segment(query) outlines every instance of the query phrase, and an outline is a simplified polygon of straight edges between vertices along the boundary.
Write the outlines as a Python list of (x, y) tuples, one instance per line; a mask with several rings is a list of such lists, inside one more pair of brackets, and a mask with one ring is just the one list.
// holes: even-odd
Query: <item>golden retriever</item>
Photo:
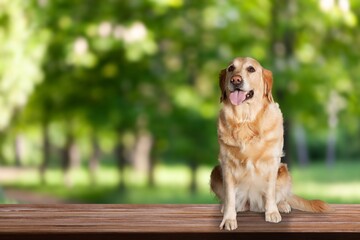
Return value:
[(283, 117), (278, 104), (274, 102), (271, 91), (273, 81), (271, 71), (264, 68), (255, 60), (251, 58), (235, 58), (226, 69), (221, 70), (219, 80), (221, 95), (220, 101), (224, 104), (220, 111), (218, 123), (218, 140), (220, 148), (219, 158), (220, 166), (216, 166), (211, 173), (211, 189), (222, 202), (223, 219), (220, 225), (220, 229), (233, 230), (237, 228), (236, 212), (248, 211), (265, 212), (265, 221), (276, 223), (281, 222), (281, 216), (279, 212), (289, 213), (292, 208), (305, 211), (318, 212), (330, 211), (330, 207), (325, 203), (319, 200), (306, 200), (291, 193), (291, 178), (286, 165), (280, 162), (283, 154)]

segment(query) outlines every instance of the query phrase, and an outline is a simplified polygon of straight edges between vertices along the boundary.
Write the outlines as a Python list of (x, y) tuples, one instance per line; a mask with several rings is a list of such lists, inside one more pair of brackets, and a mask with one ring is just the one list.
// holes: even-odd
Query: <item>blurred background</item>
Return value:
[(217, 203), (209, 188), (209, 177), (212, 167), (217, 164), (218, 147), (216, 126), (219, 104), (218, 74), (235, 56), (249, 56), (258, 60), (264, 67), (273, 71), (274, 79), (273, 95), (281, 107), (285, 120), (285, 162), (289, 164), (293, 177), (294, 192), (308, 198), (320, 198), (333, 203), (360, 203), (360, 109), (359, 105), (360, 87), (360, 0), (317, 0), (301, 1), (291, 0), (253, 1), (223, 0), (73, 0), (0, 0), (0, 202), (5, 203)]

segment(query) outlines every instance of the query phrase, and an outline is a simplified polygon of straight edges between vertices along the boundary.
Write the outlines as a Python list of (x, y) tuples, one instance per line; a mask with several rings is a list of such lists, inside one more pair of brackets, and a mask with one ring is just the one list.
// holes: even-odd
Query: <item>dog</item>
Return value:
[(281, 216), (279, 212), (288, 213), (293, 209), (314, 212), (324, 212), (331, 211), (331, 207), (321, 200), (306, 200), (291, 193), (291, 177), (286, 165), (280, 162), (283, 155), (283, 116), (278, 104), (274, 100), (272, 94), (272, 87), (273, 83), (272, 72), (262, 67), (256, 60), (247, 57), (243, 58), (239, 57), (234, 59), (226, 69), (221, 70), (219, 78), (221, 93), (220, 101), (223, 105), (220, 111), (218, 121), (219, 165), (212, 170), (210, 183), (211, 189), (223, 204), (222, 208), (223, 218), (219, 229), (233, 230), (237, 228), (237, 222), (236, 217), (237, 213), (246, 211), (265, 212), (265, 218), (267, 222), (277, 223), (281, 221)]

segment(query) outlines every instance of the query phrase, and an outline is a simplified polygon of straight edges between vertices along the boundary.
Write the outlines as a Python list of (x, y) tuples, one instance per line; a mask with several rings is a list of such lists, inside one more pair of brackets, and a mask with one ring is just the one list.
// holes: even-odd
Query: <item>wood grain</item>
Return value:
[(233, 232), (220, 231), (218, 227), (222, 218), (218, 205), (119, 205), (111, 204), (107, 205), (73, 204), (49, 204), (47, 205), (0, 205), (0, 239), (32, 238), (39, 239), (44, 238), (60, 239), (64, 238), (73, 239), (104, 239), (108, 238), (137, 239), (145, 238), (150, 239), (192, 239), (243, 238), (255, 238), (263, 236), (267, 239), (285, 239), (290, 238), (294, 239), (298, 237), (310, 239), (360, 239), (360, 204), (352, 205), (332, 205), (336, 212), (325, 214), (317, 214), (294, 211), (289, 214), (282, 214), (283, 220), (280, 224), (265, 223), (264, 214), (248, 212), (238, 214), (238, 229)]

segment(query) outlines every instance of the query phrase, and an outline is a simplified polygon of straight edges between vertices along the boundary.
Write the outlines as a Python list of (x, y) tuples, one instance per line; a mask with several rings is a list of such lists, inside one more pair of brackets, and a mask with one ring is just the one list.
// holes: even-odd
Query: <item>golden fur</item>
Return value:
[(296, 196), (291, 193), (291, 178), (286, 165), (281, 163), (283, 144), (283, 117), (278, 104), (274, 102), (271, 91), (273, 81), (271, 72), (263, 68), (256, 60), (249, 58), (237, 58), (225, 69), (221, 70), (219, 81), (221, 92), (220, 100), (224, 104), (220, 111), (218, 123), (218, 140), (220, 148), (219, 159), (220, 165), (215, 167), (211, 174), (211, 189), (221, 201), (223, 205), (222, 211), (224, 215), (219, 228), (223, 229), (232, 230), (237, 228), (236, 213), (249, 210), (260, 212), (265, 212), (265, 220), (269, 222), (281, 222), (281, 216), (278, 211), (288, 213), (292, 208), (314, 212), (322, 212), (330, 210), (329, 206), (320, 200), (309, 201)]

